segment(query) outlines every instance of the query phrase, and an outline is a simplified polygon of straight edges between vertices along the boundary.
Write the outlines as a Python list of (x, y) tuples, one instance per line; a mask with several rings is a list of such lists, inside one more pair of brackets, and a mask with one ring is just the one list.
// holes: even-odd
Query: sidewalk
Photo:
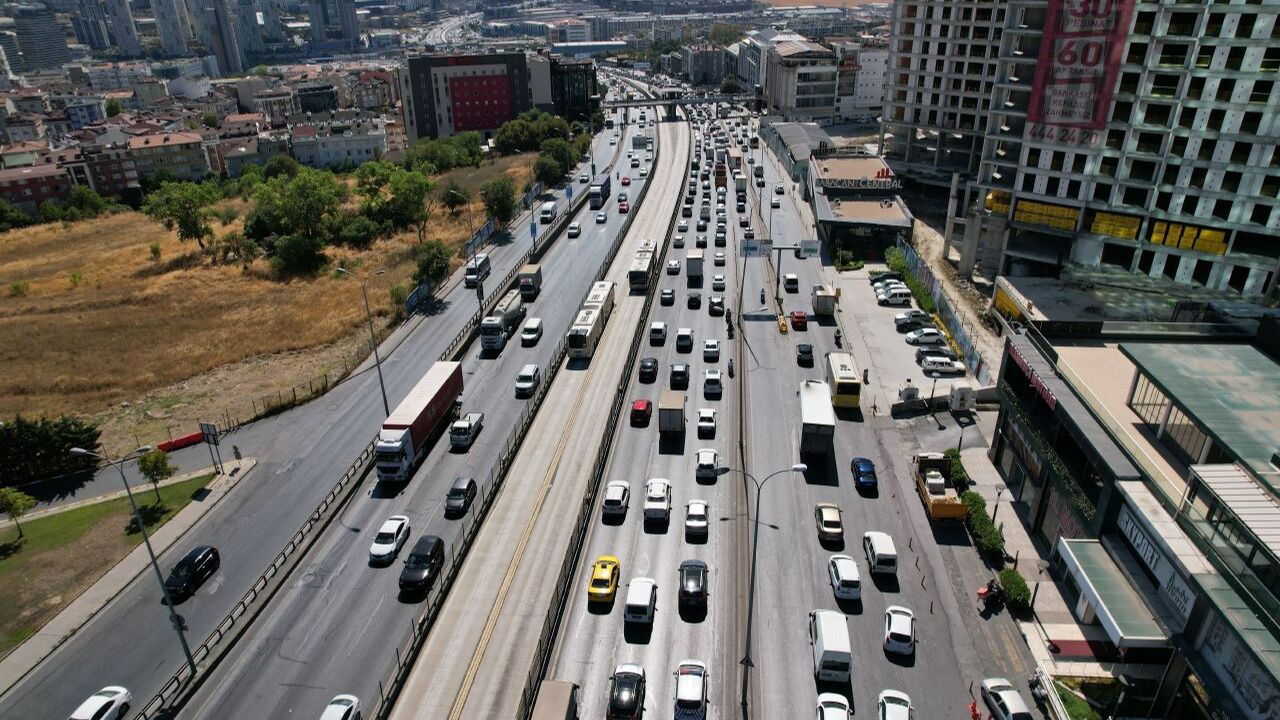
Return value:
[[(142, 573), (148, 570), (149, 562), (145, 548), (140, 541), (139, 545), (39, 630), (0, 661), (0, 693), (5, 693), (49, 656), (66, 640), (92, 619)], [(246, 458), (242, 460), (224, 463), (225, 473), (214, 478), (207, 487), (207, 494), (195, 499), (166, 523), (151, 534), (151, 543), (158, 556), (176, 542), (254, 468), (257, 460)], [(211, 472), (212, 468), (171, 479), (162, 486)], [(91, 499), (75, 506), (111, 499), (109, 495)], [(46, 515), (64, 511), (70, 507), (63, 506), (45, 511)], [(123, 489), (113, 495), (117, 497), (125, 495)], [(38, 516), (34, 513), (26, 519)]]

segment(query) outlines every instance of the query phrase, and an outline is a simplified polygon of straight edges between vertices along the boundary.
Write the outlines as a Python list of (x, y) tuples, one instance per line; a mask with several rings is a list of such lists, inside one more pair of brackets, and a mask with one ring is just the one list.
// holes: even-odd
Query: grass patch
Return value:
[(1071, 720), (1101, 720), (1101, 716), (1083, 699), (1070, 689), (1066, 687), (1060, 682), (1055, 679), (1054, 686)]
[[(36, 631), (142, 541), (126, 499), (122, 497), (23, 522), (23, 537), (19, 539), (17, 529), (11, 527), (0, 532), (0, 657), (7, 653)], [(155, 491), (149, 487), (136, 489), (135, 496), (150, 533), (191, 502), (195, 493), (206, 486), (214, 476), (208, 474), (160, 488), (160, 503), (156, 502)]]

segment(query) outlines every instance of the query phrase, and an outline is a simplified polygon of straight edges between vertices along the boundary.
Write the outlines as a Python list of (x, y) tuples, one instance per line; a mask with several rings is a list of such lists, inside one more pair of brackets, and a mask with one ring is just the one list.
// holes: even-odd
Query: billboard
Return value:
[(1111, 98), (1120, 72), (1135, 0), (1049, 0), (1028, 115), (1028, 139), (1067, 145), (1096, 147), (1105, 139), (1104, 129), (1110, 113)]

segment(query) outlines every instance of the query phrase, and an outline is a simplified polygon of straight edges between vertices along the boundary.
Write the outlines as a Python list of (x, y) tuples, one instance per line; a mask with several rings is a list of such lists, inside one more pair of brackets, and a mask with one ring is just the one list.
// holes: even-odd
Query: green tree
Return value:
[(566, 172), (575, 165), (579, 155), (567, 140), (559, 138), (552, 138), (543, 141), (539, 149), (542, 155), (553, 157)]
[(9, 487), (0, 487), (0, 511), (9, 516), (17, 528), (19, 538), (23, 537), (23, 531), (19, 522), (20, 517), (35, 507), (36, 503), (35, 498), (15, 488)]
[(604, 112), (597, 108), (592, 114), (590, 120), (592, 133), (599, 133), (605, 126), (606, 120)]
[(278, 270), (284, 273), (294, 275), (308, 275), (313, 274), (323, 267), (327, 259), (324, 251), (326, 242), (320, 237), (300, 235), (285, 235), (275, 239), (272, 261)]
[(555, 185), (562, 180), (566, 172), (565, 167), (559, 160), (552, 156), (544, 154), (540, 154), (534, 166), (534, 176), (536, 180), (547, 186)]
[(71, 188), (66, 201), (66, 208), (75, 215), (75, 219), (82, 219), (96, 217), (112, 208), (112, 203), (88, 186), (76, 185)]
[(115, 98), (111, 98), (106, 103), (105, 108), (106, 116), (109, 118), (115, 117), (121, 113), (123, 108), (119, 100)]
[(417, 266), (414, 277), (416, 284), (435, 284), (442, 280), (448, 275), (450, 262), (453, 253), (442, 241), (433, 240), (419, 244), (415, 250), (415, 258)]
[(331, 234), (334, 242), (345, 245), (358, 248), (367, 248), (378, 237), (383, 234), (383, 225), (379, 223), (362, 213), (349, 213), (341, 216)]
[(277, 235), (299, 235), (310, 239), (320, 239), (323, 246), (325, 225), (339, 212), (347, 190), (330, 172), (303, 167), (292, 179), (285, 175), (278, 175), (260, 185), (254, 192), (255, 213), (262, 213), (272, 220)]
[(221, 123), (221, 117), (219, 113), (212, 111), (204, 113), (201, 118), (202, 124), (207, 128), (218, 128)]
[(18, 415), (0, 425), (0, 485), (15, 486), (47, 479), (58, 476), (75, 474), (90, 470), (96, 466), (96, 460), (91, 457), (70, 454), (71, 448), (97, 448), (100, 431), (97, 427), (70, 416), (34, 420)]
[(731, 77), (727, 77), (721, 82), (720, 89), (721, 94), (737, 94), (741, 92), (741, 86), (735, 78)]
[(139, 471), (153, 486), (157, 503), (160, 503), (161, 499), (158, 488), (159, 484), (173, 476), (177, 471), (177, 467), (170, 463), (166, 452), (157, 449), (149, 451), (138, 458), (138, 465)]
[(514, 183), (509, 176), (504, 175), (484, 184), (480, 189), (480, 195), (487, 212), (495, 221), (499, 227), (505, 227), (515, 217), (516, 205), (516, 191)]
[(176, 230), (179, 241), (195, 240), (201, 249), (205, 249), (205, 242), (213, 237), (213, 229), (210, 221), (213, 215), (209, 206), (218, 199), (216, 190), (206, 184), (186, 182), (166, 182), (148, 196), (142, 208), (144, 213), (170, 230)]
[(0, 199), (0, 232), (27, 226), (33, 223), (32, 217), (22, 209), (6, 200)]
[(297, 175), (302, 166), (293, 158), (288, 155), (281, 154), (271, 157), (263, 167), (262, 174), (263, 178), (269, 179), (278, 176), (283, 175), (291, 178)]
[(455, 181), (451, 181), (441, 188), (440, 193), (442, 202), (451, 214), (455, 215), (464, 207), (468, 205), (471, 200), (471, 195), (465, 188)]

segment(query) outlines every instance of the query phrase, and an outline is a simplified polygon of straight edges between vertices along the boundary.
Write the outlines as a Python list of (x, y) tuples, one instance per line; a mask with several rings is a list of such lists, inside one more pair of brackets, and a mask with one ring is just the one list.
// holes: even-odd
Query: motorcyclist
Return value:
[(731, 378), (734, 374), (734, 363), (731, 357), (728, 361), (728, 373)]
[(838, 347), (842, 345), (842, 332), (838, 327), (835, 333), (835, 342)]
[(766, 302), (766, 295), (765, 290), (763, 287), (760, 292), (760, 301), (762, 304)]

